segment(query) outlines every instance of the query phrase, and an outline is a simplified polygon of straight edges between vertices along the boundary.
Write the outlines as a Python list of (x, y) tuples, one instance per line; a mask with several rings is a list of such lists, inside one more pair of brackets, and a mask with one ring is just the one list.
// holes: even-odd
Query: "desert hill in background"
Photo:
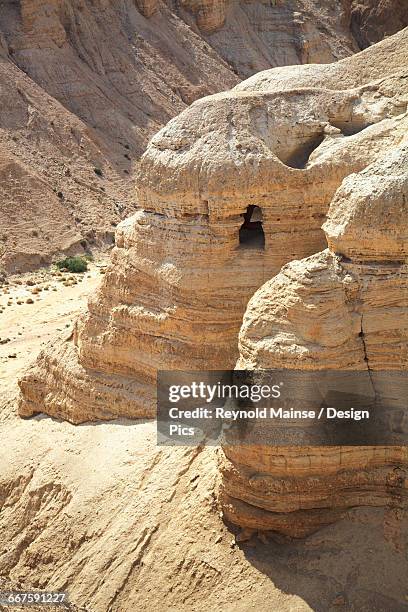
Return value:
[(390, 0), (379, 3), (368, 0), (355, 1), (285, 0), (238, 2), (185, 0), (179, 3), (150, 0), (125, 0), (120, 3), (113, 0), (4, 0), (0, 6), (0, 264), (6, 272), (18, 272), (46, 265), (56, 254), (81, 252), (112, 243), (115, 225), (137, 209), (134, 188), (134, 177), (139, 159), (152, 135), (194, 100), (231, 87), (256, 72), (276, 66), (304, 63), (328, 63), (350, 55), (407, 25), (407, 11), (402, 0)]

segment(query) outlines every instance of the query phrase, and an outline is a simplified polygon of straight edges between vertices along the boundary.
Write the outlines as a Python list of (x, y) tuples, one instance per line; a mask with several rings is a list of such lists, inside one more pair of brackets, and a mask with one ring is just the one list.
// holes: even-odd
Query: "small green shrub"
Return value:
[(68, 257), (64, 259), (57, 262), (56, 263), (57, 268), (61, 270), (62, 269), (66, 269), (72, 273), (78, 273), (87, 271), (88, 267), (87, 261), (84, 257), (78, 256)]

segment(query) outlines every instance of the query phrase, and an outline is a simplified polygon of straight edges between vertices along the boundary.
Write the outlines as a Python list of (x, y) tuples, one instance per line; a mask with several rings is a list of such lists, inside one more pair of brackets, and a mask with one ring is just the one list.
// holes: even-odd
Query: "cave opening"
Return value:
[(239, 243), (241, 248), (252, 249), (265, 249), (265, 237), (263, 228), (262, 209), (255, 205), (248, 205), (246, 212), (241, 215), (244, 219), (244, 220), (239, 230)]

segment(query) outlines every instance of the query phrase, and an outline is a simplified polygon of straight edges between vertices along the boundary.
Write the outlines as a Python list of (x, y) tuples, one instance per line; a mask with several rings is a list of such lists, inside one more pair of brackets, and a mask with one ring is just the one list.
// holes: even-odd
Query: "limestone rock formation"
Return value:
[(303, 63), (328, 63), (349, 54), (351, 50), (361, 50), (399, 31), (408, 25), (408, 7), (405, 0), (343, 0), (339, 2), (335, 0), (298, 0), (294, 2), (286, 0), (275, 0), (265, 3), (254, 0), (243, 2), (232, 2), (228, 0), (182, 0), (178, 14), (202, 35), (213, 48), (242, 76), (247, 76), (270, 67)]
[[(29, 161), (31, 175), (26, 181), (42, 184), (42, 188), (26, 189), (18, 197), (25, 219), (22, 223), (11, 214), (8, 199), (0, 207), (0, 222), (9, 242), (1, 250), (2, 266), (11, 272), (48, 263), (55, 254), (73, 249), (80, 251), (81, 242), (89, 246), (110, 242), (115, 224), (135, 210), (134, 181), (138, 160), (151, 136), (190, 103), (201, 97), (233, 86), (242, 78), (274, 66), (312, 62), (331, 62), (359, 50), (350, 29), (350, 9), (334, 0), (298, 0), (267, 3), (255, 0), (232, 3), (221, 0), (187, 0), (178, 4), (146, 0), (17, 0), (0, 3), (1, 104), (8, 110), (0, 122), (0, 155), (8, 159), (10, 150), (21, 168)], [(66, 151), (54, 129), (55, 112), (68, 131), (73, 120), (87, 135), (83, 141), (69, 143), (70, 164), (65, 161)], [(41, 211), (44, 230), (32, 239), (29, 226), (36, 223), (33, 211)], [(41, 115), (41, 125), (31, 118), (32, 89), (36, 91), (37, 101), (32, 111)], [(62, 224), (56, 224), (50, 209), (61, 212)], [(17, 80), (21, 91), (18, 96), (9, 84)], [(13, 192), (13, 181), (5, 179), (7, 193)], [(103, 171), (103, 178), (95, 179), (94, 168)], [(34, 155), (38, 145), (44, 158)], [(26, 105), (26, 111), (20, 115), (19, 107)], [(97, 152), (98, 166), (92, 164)], [(10, 101), (17, 100), (16, 109)]]
[[(20, 414), (27, 416), (42, 411), (77, 422), (124, 415), (136, 418), (155, 415), (155, 380), (157, 369), (220, 369), (233, 367), (237, 357), (237, 337), (247, 303), (254, 291), (289, 261), (318, 252), (327, 245), (321, 228), (331, 199), (343, 178), (373, 162), (379, 154), (400, 141), (407, 128), (406, 99), (406, 79), (402, 78), (406, 63), (408, 31), (403, 32), (339, 64), (273, 70), (259, 76), (259, 91), (255, 79), (232, 91), (199, 100), (157, 134), (142, 157), (138, 178), (138, 199), (141, 210), (118, 227), (111, 263), (98, 292), (90, 299), (88, 312), (78, 321), (73, 339), (62, 339), (41, 353), (37, 365), (21, 380)], [(259, 216), (248, 239), (247, 223), (255, 207)]]
[[(368, 370), (374, 393), (395, 395), (395, 389), (382, 389), (378, 373), (385, 370), (408, 371), (408, 140), (360, 172), (346, 177), (332, 201), (324, 228), (330, 248), (303, 260), (290, 263), (260, 289), (249, 302), (240, 333), (240, 356), (237, 367), (241, 369)], [(303, 447), (245, 446), (226, 446), (223, 463), (223, 504), (226, 518), (244, 527), (278, 531), (295, 536), (302, 536), (335, 519), (344, 511), (355, 506), (393, 506), (403, 509), (408, 499), (408, 447)]]
[(225, 24), (226, 16), (226, 12), (228, 4), (227, 0), (186, 0), (183, 4), (187, 10), (191, 11), (195, 16), (196, 22), (199, 29), (206, 34), (210, 34), (220, 29)]
[(182, 0), (177, 13), (187, 23), (228, 63), (241, 78), (249, 76), (257, 72), (277, 66), (304, 63), (328, 63), (347, 56), (359, 50), (350, 28), (349, 11), (337, 1), (306, 0), (262, 2), (258, 0), (232, 2), (228, 0)]
[(108, 0), (54, 0), (50, 3), (39, 0), (21, 0), (16, 6), (4, 8), (0, 14), (0, 26), (10, 50), (9, 59), (47, 92), (94, 130), (104, 144), (112, 149), (112, 156), (122, 171), (131, 167), (124, 156), (127, 152), (133, 158), (141, 155), (150, 137), (172, 117), (185, 108), (186, 104), (181, 93), (182, 89), (190, 89), (190, 100), (234, 85), (238, 80), (226, 63), (179, 19), (163, 6), (155, 24), (140, 14), (139, 9), (148, 16), (154, 12), (154, 6), (149, 3), (138, 4), (133, 0), (125, 0), (121, 7), (115, 2)]

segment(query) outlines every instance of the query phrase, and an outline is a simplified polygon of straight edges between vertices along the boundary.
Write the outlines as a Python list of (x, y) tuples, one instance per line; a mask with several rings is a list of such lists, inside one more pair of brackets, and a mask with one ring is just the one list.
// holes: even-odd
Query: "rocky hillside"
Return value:
[[(137, 159), (150, 136), (171, 117), (181, 111), (190, 100), (235, 84), (238, 79), (223, 61), (181, 21), (163, 18), (166, 27), (161, 32), (161, 53), (147, 41), (155, 37), (153, 28), (133, 5), (122, 19), (114, 3), (103, 3), (98, 7), (92, 2), (46, 2), (25, 1), (2, 3), (0, 9), (1, 52), (0, 77), (1, 114), (0, 129), (0, 153), (3, 197), (0, 206), (3, 263), (7, 270), (13, 271), (46, 263), (56, 251), (80, 250), (104, 241), (112, 241), (114, 228), (118, 221), (135, 210), (133, 176)], [(146, 40), (138, 34), (142, 22), (146, 24)]]
[(405, 0), (347, 0), (346, 4), (347, 8), (347, 20), (352, 34), (361, 50), (383, 39), (384, 36), (389, 36), (408, 25), (408, 8)]
[[(206, 3), (187, 1), (175, 5), (154, 0), (125, 0), (120, 3), (113, 0), (4, 0), (0, 6), (0, 169), (1, 183), (0, 216), (0, 258), (7, 271), (16, 271), (46, 264), (57, 251), (78, 251), (112, 240), (113, 230), (118, 221), (135, 210), (134, 177), (138, 159), (151, 136), (170, 119), (197, 98), (231, 87), (244, 77), (274, 66), (312, 62), (330, 62), (346, 56), (404, 25), (404, 10), (392, 11), (390, 1), (384, 14), (371, 6), (315, 0), (277, 0), (268, 4), (258, 1), (230, 3), (225, 1)], [(384, 28), (378, 25), (385, 15)]]

